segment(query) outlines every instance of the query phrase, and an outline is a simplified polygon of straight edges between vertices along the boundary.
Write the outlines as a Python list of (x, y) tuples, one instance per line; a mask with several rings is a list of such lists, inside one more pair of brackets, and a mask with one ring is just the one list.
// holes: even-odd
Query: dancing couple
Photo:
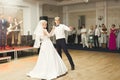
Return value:
[[(54, 79), (62, 75), (66, 74), (68, 70), (65, 65), (62, 59), (62, 48), (67, 57), (69, 61), (71, 66), (71, 70), (74, 70), (75, 68), (75, 66), (71, 56), (70, 55), (67, 49), (66, 43), (65, 40), (65, 35), (64, 31), (66, 30), (67, 31), (71, 31), (72, 29), (72, 27), (67, 27), (66, 25), (62, 24), (60, 24), (60, 17), (55, 17), (55, 24), (56, 22), (55, 28), (54, 26), (50, 33), (48, 33), (46, 28), (47, 26), (47, 21), (43, 20), (40, 20), (38, 24), (34, 33), (35, 35), (35, 41), (34, 46), (35, 48), (39, 48), (40, 46), (40, 49), (38, 59), (36, 64), (32, 71), (30, 71), (27, 75), (33, 78), (45, 79), (49, 80)], [(56, 37), (56, 46), (57, 50), (55, 49), (51, 40), (50, 39), (51, 35), (52, 36), (55, 35)], [(41, 42), (41, 46), (40, 44)]]

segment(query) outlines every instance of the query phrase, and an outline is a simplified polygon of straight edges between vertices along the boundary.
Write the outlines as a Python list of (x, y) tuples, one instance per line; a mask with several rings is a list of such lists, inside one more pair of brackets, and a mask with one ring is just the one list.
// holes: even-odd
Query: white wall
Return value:
[(46, 4), (44, 5), (43, 6), (43, 14), (44, 16), (48, 16), (49, 18), (53, 18), (57, 16), (60, 16), (62, 19), (62, 7), (60, 6), (50, 5)]
[(78, 26), (79, 23), (78, 22), (80, 16), (85, 15), (86, 21), (86, 27), (90, 27), (92, 24), (94, 26), (96, 21), (95, 17), (96, 19), (96, 12), (94, 11), (81, 11), (83, 12), (79, 12), (69, 13), (69, 19), (68, 17), (70, 27), (71, 26), (76, 27), (77, 30)]
[(41, 8), (39, 4), (40, 3), (33, 1), (29, 2), (26, 2), (29, 4), (28, 8), (24, 8), (23, 11), (24, 9), (23, 13), (24, 12), (23, 16), (24, 18), (24, 35), (27, 35), (28, 33), (29, 30), (31, 35), (32, 33), (33, 35), (33, 33), (36, 27), (39, 20), (39, 16), (43, 14), (41, 13), (40, 15), (40, 10), (42, 9), (42, 5)]
[(31, 19), (30, 14), (31, 16), (30, 12), (30, 8), (24, 8), (23, 11), (23, 29), (21, 35), (27, 35), (27, 33), (29, 30), (31, 34), (31, 23), (30, 25), (31, 21), (30, 22)]
[[(77, 27), (78, 27), (78, 17), (81, 15), (85, 15), (86, 17), (86, 26), (88, 26), (95, 25), (95, 24), (99, 25), (103, 23), (107, 25), (108, 29), (112, 23), (113, 25), (113, 23), (117, 25), (120, 24), (120, 1), (112, 0), (114, 1), (109, 0), (111, 1), (101, 1), (97, 2), (85, 3), (72, 5), (64, 6), (63, 9), (63, 15), (65, 19), (64, 23), (69, 24), (67, 25), (71, 25)], [(103, 19), (101, 21), (99, 20), (98, 19), (99, 16), (103, 16)]]
[(86, 19), (86, 26), (90, 27), (88, 26), (91, 25), (95, 25), (96, 23), (95, 24), (96, 20), (95, 22), (96, 14), (96, 10), (95, 5), (96, 7), (95, 3), (91, 3), (87, 4), (86, 3), (84, 4), (80, 4), (65, 6), (63, 8), (63, 15), (65, 19), (64, 22), (65, 24), (76, 27), (77, 30), (78, 28), (78, 22), (79, 16), (84, 15), (85, 15)]

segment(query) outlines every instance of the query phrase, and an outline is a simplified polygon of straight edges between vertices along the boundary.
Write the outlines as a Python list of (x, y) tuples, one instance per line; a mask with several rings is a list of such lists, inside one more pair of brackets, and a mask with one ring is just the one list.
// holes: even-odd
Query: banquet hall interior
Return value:
[[(49, 33), (52, 29), (54, 25), (54, 20), (55, 16), (60, 17), (61, 23), (67, 25), (68, 27), (72, 27), (72, 31), (65, 31), (65, 35), (66, 43), (68, 50), (73, 59), (75, 66), (75, 70), (71, 70), (70, 67), (69, 62), (64, 52), (65, 51), (62, 51), (62, 55), (63, 55), (62, 59), (68, 69), (68, 73), (53, 80), (120, 80), (120, 64), (118, 63), (120, 59), (120, 0), (0, 0), (0, 80), (39, 80), (41, 79), (31, 78), (26, 75), (27, 71), (28, 72), (33, 68), (37, 61), (40, 49), (41, 48), (37, 48), (37, 49), (33, 47), (35, 41), (35, 37), (34, 32), (39, 21), (42, 20), (46, 20), (47, 22), (47, 30)], [(52, 42), (55, 48), (56, 48), (56, 41), (55, 36), (49, 37)]]

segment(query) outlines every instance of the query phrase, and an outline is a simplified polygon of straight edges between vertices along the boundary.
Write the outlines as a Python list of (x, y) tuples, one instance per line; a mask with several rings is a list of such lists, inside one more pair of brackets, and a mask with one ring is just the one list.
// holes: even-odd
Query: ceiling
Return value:
[[(105, 1), (111, 1), (109, 0), (35, 0), (33, 1), (39, 1), (39, 2), (44, 4), (48, 4), (61, 5), (67, 5), (79, 3), (87, 3), (92, 2)], [(31, 0), (32, 2), (33, 0)], [(115, 0), (117, 1), (119, 0)], [(29, 0), (28, 0), (28, 1), (29, 1)]]
[(57, 1), (70, 1), (68, 0), (54, 0)]
[(37, 1), (45, 3), (52, 4), (50, 3), (57, 5), (66, 5), (78, 3), (88, 2), (88, 0), (37, 0)]

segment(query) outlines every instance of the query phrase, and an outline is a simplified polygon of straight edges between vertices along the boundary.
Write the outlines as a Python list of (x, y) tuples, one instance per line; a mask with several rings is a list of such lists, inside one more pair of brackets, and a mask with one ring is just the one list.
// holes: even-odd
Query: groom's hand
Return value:
[(72, 32), (73, 28), (72, 25), (71, 27), (70, 25), (69, 27)]
[(55, 29), (55, 26), (53, 25), (52, 29)]

